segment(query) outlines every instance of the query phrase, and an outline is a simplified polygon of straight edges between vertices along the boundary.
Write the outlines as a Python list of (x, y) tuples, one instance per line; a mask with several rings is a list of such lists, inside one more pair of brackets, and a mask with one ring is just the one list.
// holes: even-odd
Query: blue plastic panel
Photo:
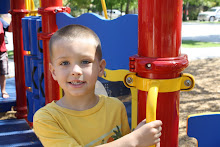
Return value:
[(32, 56), (30, 55), (25, 55), (24, 58), (25, 74), (25, 83), (26, 87), (31, 87), (31, 75), (30, 72), (31, 74), (31, 69), (30, 65), (31, 61), (30, 63)]
[(26, 91), (27, 102), (28, 116), (27, 117), (28, 121), (33, 122), (33, 117), (34, 111), (33, 108), (34, 110), (33, 106), (34, 102), (33, 101), (33, 96), (34, 96), (32, 92), (28, 91)]
[(133, 55), (137, 54), (138, 46), (138, 16), (136, 15), (125, 15), (116, 19), (112, 20), (107, 20), (100, 17), (99, 15), (95, 14), (87, 13), (82, 15), (78, 17), (77, 18), (73, 17), (67, 13), (59, 13), (56, 15), (58, 28), (61, 28), (67, 25), (72, 24), (80, 24), (88, 27), (94, 31), (99, 37), (101, 41), (102, 46), (103, 58), (106, 60), (107, 64), (106, 68), (113, 70), (120, 69), (129, 69), (129, 57)]
[(44, 68), (43, 61), (40, 61), (38, 64), (38, 73), (39, 87), (39, 91), (38, 89), (40, 99), (44, 99), (41, 101), (45, 103), (45, 91), (44, 76)]
[(37, 54), (38, 51), (37, 44), (38, 43), (37, 40), (37, 32), (36, 23), (38, 19), (39, 21), (40, 17), (38, 16), (33, 16), (29, 19), (28, 24), (29, 22), (29, 30), (31, 35), (30, 36), (30, 41), (31, 55), (37, 56), (38, 52)]
[(30, 62), (31, 72), (29, 73), (31, 76), (31, 87), (33, 91), (33, 94), (39, 96), (39, 86), (38, 71), (38, 63), (42, 61), (40, 60), (35, 56), (32, 56), (31, 60), (30, 58)]
[(190, 117), (188, 119), (187, 135), (190, 137), (193, 137), (197, 139), (198, 143), (198, 147), (219, 147), (220, 145), (220, 134), (219, 136), (220, 128), (220, 113), (211, 113), (209, 114), (203, 114), (193, 115)]
[(0, 14), (7, 14), (10, 9), (10, 0), (0, 0)]
[(31, 17), (25, 17), (23, 18), (22, 19), (22, 25), (23, 39), (23, 46), (25, 51), (31, 51), (30, 44), (30, 32), (28, 22)]
[[(43, 60), (43, 41), (41, 40), (37, 40), (37, 50), (38, 48), (37, 54), (38, 58)], [(41, 18), (39, 19), (37, 19), (36, 24), (36, 29), (37, 33), (41, 33), (42, 31), (42, 22)]]

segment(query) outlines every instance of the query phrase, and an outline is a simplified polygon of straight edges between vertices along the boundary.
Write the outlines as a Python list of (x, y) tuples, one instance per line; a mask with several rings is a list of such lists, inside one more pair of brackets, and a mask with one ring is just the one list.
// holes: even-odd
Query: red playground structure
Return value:
[[(193, 75), (181, 73), (189, 65), (187, 55), (181, 54), (181, 38), (182, 16), (182, 0), (138, 0), (138, 51), (136, 55), (132, 55), (127, 57), (129, 60), (129, 71), (131, 72), (126, 71), (122, 79), (127, 88), (136, 89), (137, 100), (132, 99), (132, 128), (135, 128), (139, 122), (146, 118), (147, 122), (158, 120), (162, 120), (163, 124), (163, 127), (161, 139), (161, 147), (178, 147), (179, 113), (179, 107), (180, 91), (189, 91), (195, 86)], [(22, 27), (22, 18), (34, 12), (27, 10), (25, 0), (10, 0), (10, 12), (12, 16), (13, 37), (14, 49), (15, 76), (16, 90), (16, 115), (17, 119), (27, 119), (27, 102), (26, 91), (30, 89), (25, 84), (25, 73), (24, 56), (29, 54), (28, 51), (24, 51), (24, 47)], [(41, 15), (42, 21), (42, 32), (37, 32), (37, 40), (42, 40), (43, 44), (43, 59), (45, 94), (45, 104), (49, 103), (54, 100), (59, 100), (62, 96), (62, 90), (57, 83), (53, 79), (48, 69), (50, 60), (49, 53), (49, 39), (58, 29), (57, 18), (57, 14), (63, 12), (70, 13), (70, 8), (63, 6), (62, 0), (41, 0), (40, 3), (41, 7), (38, 10), (38, 14)], [(37, 146), (41, 146), (38, 140)], [(34, 140), (37, 140), (36, 135)]]

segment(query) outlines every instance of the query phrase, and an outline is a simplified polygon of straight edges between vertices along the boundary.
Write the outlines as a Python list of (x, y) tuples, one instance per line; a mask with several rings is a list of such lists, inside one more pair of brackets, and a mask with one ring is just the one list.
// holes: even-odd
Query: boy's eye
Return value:
[(63, 61), (65, 62), (61, 62), (60, 65), (67, 65), (71, 64), (67, 61)]
[(87, 64), (92, 63), (90, 61), (86, 60), (85, 60), (80, 63), (85, 64)]

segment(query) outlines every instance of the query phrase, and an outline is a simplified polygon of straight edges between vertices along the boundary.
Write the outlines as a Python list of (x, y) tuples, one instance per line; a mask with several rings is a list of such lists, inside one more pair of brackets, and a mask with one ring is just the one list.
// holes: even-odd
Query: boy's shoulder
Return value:
[(50, 117), (52, 113), (50, 112), (52, 111), (56, 111), (55, 105), (56, 105), (54, 101), (50, 102), (52, 103), (49, 103), (43, 107), (41, 108), (37, 111), (36, 112), (34, 115), (34, 120), (39, 119), (44, 119), (45, 117), (47, 120), (49, 115)]
[(118, 98), (114, 97), (110, 97), (103, 95), (99, 95), (101, 96), (99, 97), (104, 99), (106, 104), (109, 105), (121, 106), (125, 106), (124, 105), (122, 102), (122, 100), (121, 102)]

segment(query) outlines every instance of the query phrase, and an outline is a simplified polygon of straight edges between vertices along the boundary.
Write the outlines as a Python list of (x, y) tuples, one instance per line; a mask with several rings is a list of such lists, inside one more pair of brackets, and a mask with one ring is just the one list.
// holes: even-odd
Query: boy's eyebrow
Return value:
[(54, 61), (61, 59), (65, 59), (70, 57), (62, 56), (64, 57), (59, 57), (53, 60), (56, 60)]
[[(70, 56), (62, 56), (60, 57), (59, 57), (53, 60), (56, 60), (54, 61), (62, 59), (74, 58)], [(93, 58), (93, 56), (89, 55), (81, 55), (81, 58)]]

